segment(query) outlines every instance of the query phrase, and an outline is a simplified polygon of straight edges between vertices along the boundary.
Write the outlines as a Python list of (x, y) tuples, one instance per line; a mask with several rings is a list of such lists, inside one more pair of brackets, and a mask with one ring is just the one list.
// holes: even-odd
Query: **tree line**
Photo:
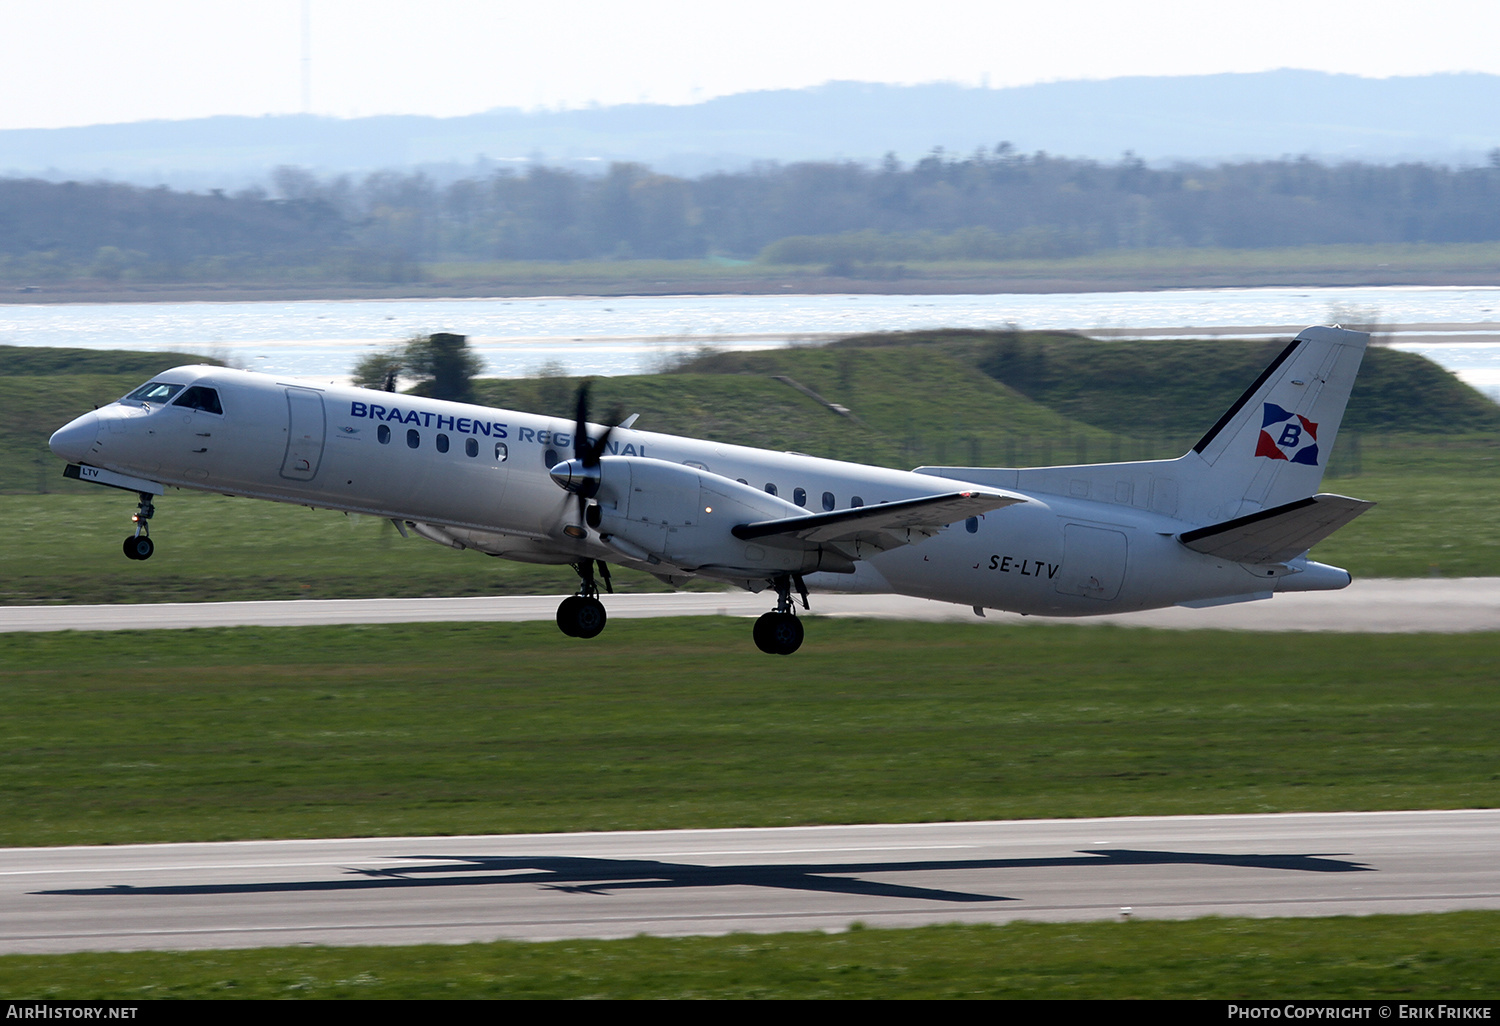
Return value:
[(0, 179), (0, 271), (6, 278), (195, 279), (254, 277), (299, 268), (349, 280), (403, 280), (429, 261), (735, 258), (801, 264), (845, 260), (989, 260), (1158, 247), (1259, 248), (1319, 244), (1482, 242), (1500, 240), (1500, 150), (1483, 166), (1324, 164), (1306, 158), (1153, 168), (1131, 154), (1114, 163), (1018, 152), (1005, 143), (961, 157), (937, 150), (918, 162), (769, 164), (690, 179), (660, 174), (641, 164), (617, 163), (594, 175), (540, 165), (440, 185), (420, 172), (320, 177), (300, 168), (278, 168), (266, 188), (199, 194), (112, 184)]

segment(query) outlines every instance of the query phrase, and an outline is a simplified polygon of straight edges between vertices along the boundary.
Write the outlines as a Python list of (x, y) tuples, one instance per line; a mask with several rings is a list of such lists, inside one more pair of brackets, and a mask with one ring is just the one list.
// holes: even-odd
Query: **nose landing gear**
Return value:
[(154, 514), (154, 507), (151, 493), (140, 492), (138, 511), (131, 517), (136, 526), (135, 533), (124, 540), (122, 547), (125, 556), (133, 560), (145, 560), (150, 558), (154, 552), (154, 545), (149, 536), (148, 522)]
[(753, 629), (753, 639), (760, 650), (768, 654), (790, 655), (799, 649), (804, 639), (804, 629), (794, 611), (795, 607), (791, 597), (791, 589), (794, 583), (800, 595), (804, 609), (810, 608), (806, 588), (800, 575), (782, 575), (772, 581), (777, 592), (778, 600), (776, 609), (758, 618)]
[(571, 637), (593, 638), (603, 631), (607, 620), (605, 608), (598, 598), (599, 589), (594, 574), (594, 567), (596, 562), (608, 593), (612, 593), (612, 584), (606, 562), (584, 559), (571, 565), (581, 578), (579, 593), (564, 600), (557, 610), (557, 624), (562, 633)]

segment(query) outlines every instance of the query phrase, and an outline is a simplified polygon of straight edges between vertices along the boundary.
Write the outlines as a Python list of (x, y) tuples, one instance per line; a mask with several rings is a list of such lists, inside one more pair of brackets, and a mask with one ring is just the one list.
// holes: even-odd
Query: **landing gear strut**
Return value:
[(758, 618), (753, 629), (753, 637), (758, 649), (769, 654), (789, 655), (800, 647), (804, 638), (804, 629), (794, 611), (795, 607), (791, 597), (791, 589), (795, 584), (805, 609), (809, 608), (807, 591), (800, 575), (781, 575), (772, 581), (778, 596), (777, 609)]
[(124, 540), (122, 547), (125, 556), (133, 560), (145, 560), (150, 558), (154, 551), (154, 545), (149, 536), (148, 522), (154, 514), (154, 507), (151, 493), (140, 491), (138, 511), (133, 515), (132, 520), (136, 525), (135, 533)]
[(604, 629), (607, 619), (605, 608), (598, 598), (599, 591), (594, 572), (596, 562), (607, 592), (612, 593), (612, 584), (606, 562), (584, 559), (571, 564), (581, 579), (579, 593), (564, 600), (557, 610), (557, 624), (562, 633), (571, 637), (594, 638)]

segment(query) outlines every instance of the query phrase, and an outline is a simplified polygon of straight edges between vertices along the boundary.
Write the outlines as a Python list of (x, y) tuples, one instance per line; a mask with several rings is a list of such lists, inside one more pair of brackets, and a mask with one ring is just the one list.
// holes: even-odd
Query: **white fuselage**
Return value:
[[(316, 386), (220, 367), (176, 367), (153, 380), (215, 388), (222, 401), (222, 413), (123, 399), (79, 418), (53, 436), (53, 449), (70, 461), (168, 485), (384, 517), (407, 523), (432, 540), (519, 560), (560, 564), (590, 557), (660, 574), (663, 569), (609, 547), (591, 533), (579, 540), (564, 534), (577, 498), (557, 488), (548, 471), (573, 455), (573, 423), (537, 415), (335, 385)], [(1317, 583), (1319, 564), (1287, 569), (1249, 567), (1191, 551), (1176, 536), (1202, 521), (1178, 517), (1173, 462), (1124, 465), (1109, 487), (1072, 484), (1073, 495), (978, 481), (972, 485), (1020, 497), (1023, 502), (951, 525), (933, 537), (858, 561), (854, 573), (810, 575), (808, 585), (823, 590), (887, 591), (980, 607), (1040, 614), (1077, 616), (1266, 594), (1293, 585), (1284, 575), (1313, 570), (1302, 587), (1342, 586)], [(961, 480), (615, 427), (607, 452), (683, 464), (761, 489), (814, 513), (926, 496), (966, 486)], [(766, 582), (706, 572), (757, 589)], [(730, 536), (728, 519), (722, 526), (726, 549), (740, 544)]]

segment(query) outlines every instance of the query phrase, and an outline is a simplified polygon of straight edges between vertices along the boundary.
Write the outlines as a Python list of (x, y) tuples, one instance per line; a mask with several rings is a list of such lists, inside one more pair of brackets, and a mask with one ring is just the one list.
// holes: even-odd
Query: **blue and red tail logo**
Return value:
[(1293, 463), (1318, 466), (1317, 424), (1271, 403), (1265, 403), (1262, 429), (1259, 436), (1255, 455)]

